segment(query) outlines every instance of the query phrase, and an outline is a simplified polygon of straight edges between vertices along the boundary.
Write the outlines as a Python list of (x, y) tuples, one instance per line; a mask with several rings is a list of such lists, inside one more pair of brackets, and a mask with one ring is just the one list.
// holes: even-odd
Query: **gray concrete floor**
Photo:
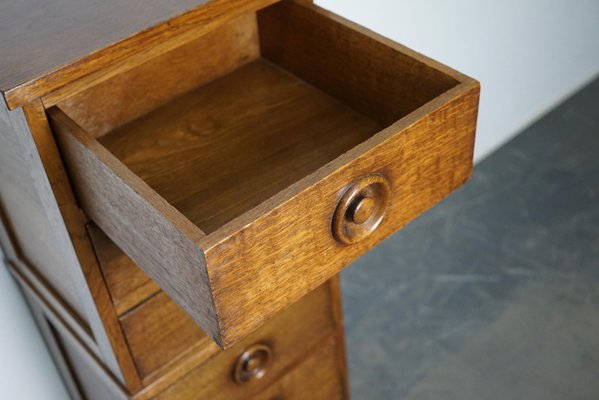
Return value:
[(342, 273), (350, 386), (353, 399), (457, 400), (562, 399), (599, 399), (599, 78), (476, 166), (471, 182), (353, 264)]

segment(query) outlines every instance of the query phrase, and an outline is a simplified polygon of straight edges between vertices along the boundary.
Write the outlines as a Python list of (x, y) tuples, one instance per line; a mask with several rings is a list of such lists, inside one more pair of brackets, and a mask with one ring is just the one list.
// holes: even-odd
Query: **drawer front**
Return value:
[[(341, 370), (338, 364), (339, 356), (339, 349), (334, 335), (328, 335), (316, 346), (303, 352), (301, 359), (291, 368), (279, 377), (277, 381), (249, 382), (239, 384), (229, 379), (225, 380), (221, 379), (222, 374), (227, 372), (229, 365), (226, 361), (216, 360), (214, 365), (210, 363), (195, 370), (160, 394), (155, 398), (162, 400), (179, 400), (195, 399), (228, 400), (232, 399), (297, 400), (309, 399), (316, 400), (337, 400), (346, 399), (345, 388)], [(218, 361), (225, 362), (217, 365)], [(225, 367), (223, 371), (221, 365)]]
[(312, 351), (306, 359), (294, 369), (268, 388), (263, 392), (251, 398), (257, 400), (302, 400), (306, 399), (319, 400), (339, 400), (348, 399), (344, 380), (337, 365), (339, 354), (335, 336), (331, 336)]
[[(471, 174), (474, 131), (478, 90), (473, 90), (435, 109), (423, 108), (420, 116), (383, 131), (376, 141), (358, 146), (315, 174), (307, 177), (299, 184), (280, 194), (278, 199), (266, 202), (253, 211), (261, 215), (250, 224), (241, 222), (227, 226), (227, 238), (209, 244), (205, 253), (206, 264), (216, 266), (210, 273), (214, 300), (229, 337), (240, 337), (258, 327), (263, 319), (304, 295), (340, 271), (358, 257), (438, 202), (466, 181)], [(373, 194), (378, 207), (384, 208), (384, 217), (369, 232), (354, 243), (346, 244), (334, 236), (332, 226), (339, 209), (351, 212), (351, 206), (343, 207), (341, 203), (346, 193), (377, 180), (381, 176), (388, 190), (388, 195)]]
[[(336, 334), (331, 313), (331, 303), (329, 285), (325, 284), (266, 324), (259, 330), (226, 351), (219, 351), (215, 344), (210, 344), (214, 356), (206, 362), (194, 369), (158, 396), (159, 399), (231, 399), (252, 398), (273, 383), (277, 381), (295, 365), (303, 363), (311, 357), (312, 349), (327, 341), (331, 342), (331, 336)], [(128, 336), (133, 340), (132, 349), (138, 356), (148, 358), (149, 348), (140, 348), (139, 337)], [(340, 375), (344, 365), (339, 364), (340, 358), (331, 357), (327, 364), (331, 367), (330, 375)], [(336, 347), (326, 351), (330, 353), (342, 350)]]
[[(233, 366), (243, 352), (257, 345), (266, 345), (271, 353), (268, 369), (257, 385), (263, 387), (278, 376), (291, 365), (302, 359), (308, 350), (334, 329), (334, 322), (331, 310), (333, 306), (329, 283), (325, 283), (300, 301), (280, 313), (255, 332), (231, 348), (223, 352), (171, 301), (162, 292), (154, 296), (121, 318), (122, 327), (137, 367), (145, 383), (150, 383), (173, 368), (173, 365), (187, 358), (193, 358), (197, 364), (211, 357), (216, 357), (214, 361), (209, 361), (212, 371), (209, 375), (223, 384), (227, 382), (232, 383)], [(248, 385), (231, 385), (232, 388), (241, 388)]]
[[(479, 89), (477, 82), (311, 4), (285, 0), (258, 12), (251, 36), (258, 39), (262, 59), (255, 61), (98, 139), (57, 106), (48, 111), (81, 206), (91, 219), (136, 263), (222, 348), (230, 347), (279, 312), (326, 281), (358, 257), (465, 183), (471, 172)], [(238, 87), (245, 86), (248, 97), (241, 96)]]

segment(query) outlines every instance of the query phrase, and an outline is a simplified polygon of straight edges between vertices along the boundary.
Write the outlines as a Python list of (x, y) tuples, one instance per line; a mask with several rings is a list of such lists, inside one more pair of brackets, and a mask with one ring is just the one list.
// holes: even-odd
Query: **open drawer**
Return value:
[[(266, 320), (329, 279), (341, 269), (464, 183), (471, 173), (479, 88), (478, 82), (314, 5), (297, 1), (283, 1), (229, 22), (202, 37), (190, 49), (177, 49), (101, 85), (47, 110), (81, 207), (95, 223), (221, 346), (227, 348), (254, 330)], [(175, 92), (190, 81), (194, 86), (165, 99), (165, 91)]]

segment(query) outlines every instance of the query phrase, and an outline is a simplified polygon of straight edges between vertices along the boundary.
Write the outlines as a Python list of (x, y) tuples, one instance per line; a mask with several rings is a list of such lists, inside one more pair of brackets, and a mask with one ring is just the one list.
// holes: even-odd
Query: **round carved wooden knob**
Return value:
[(348, 188), (341, 198), (335, 210), (332, 221), (332, 232), (335, 238), (339, 241), (346, 244), (354, 243), (361, 240), (372, 233), (378, 226), (383, 218), (390, 199), (390, 187), (387, 180), (382, 175), (374, 174), (361, 177)]
[(268, 366), (272, 359), (272, 351), (267, 345), (261, 344), (257, 344), (245, 350), (238, 359), (235, 365), (233, 373), (234, 380), (238, 383), (243, 383), (261, 378), (265, 375)]

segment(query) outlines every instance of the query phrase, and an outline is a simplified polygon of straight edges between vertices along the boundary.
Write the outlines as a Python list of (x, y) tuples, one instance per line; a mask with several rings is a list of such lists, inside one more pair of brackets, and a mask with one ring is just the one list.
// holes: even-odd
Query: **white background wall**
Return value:
[(599, 0), (419, 0), (316, 0), (316, 3), (366, 27), (465, 73), (481, 82), (481, 96), (475, 153), (475, 159), (480, 160), (530, 123), (582, 86), (599, 73)]
[[(475, 159), (480, 160), (538, 117), (563, 100), (599, 73), (599, 0), (504, 0), (500, 1), (432, 0), (411, 1), (397, 0), (315, 0), (318, 4), (459, 70), (479, 80), (482, 85), (481, 100)], [(5, 269), (0, 266), (0, 398), (26, 400), (65, 399), (66, 393), (19, 294)]]

